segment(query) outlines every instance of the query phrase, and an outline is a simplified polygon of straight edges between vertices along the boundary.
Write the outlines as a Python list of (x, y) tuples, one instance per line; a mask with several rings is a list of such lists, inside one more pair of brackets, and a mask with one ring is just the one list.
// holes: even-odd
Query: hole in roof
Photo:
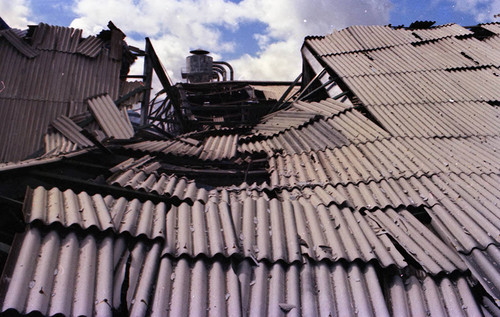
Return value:
[(473, 34), (472, 36), (479, 40), (483, 40), (496, 35), (496, 34), (480, 26), (475, 26), (470, 28), (471, 29), (469, 30), (473, 32)]

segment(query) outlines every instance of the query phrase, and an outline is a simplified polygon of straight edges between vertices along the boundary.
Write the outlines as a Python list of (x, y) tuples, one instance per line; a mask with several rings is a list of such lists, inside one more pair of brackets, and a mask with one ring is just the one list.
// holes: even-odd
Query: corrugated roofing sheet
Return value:
[(488, 23), (486, 24), (480, 24), (480, 27), (485, 29), (491, 32), (496, 34), (500, 34), (500, 24), (498, 23)]
[(309, 112), (289, 110), (282, 110), (262, 118), (260, 122), (253, 127), (251, 137), (260, 136), (272, 136), (279, 133), (289, 129), (293, 127), (298, 128), (308, 124), (313, 121), (319, 119), (321, 116), (314, 112)]
[(266, 152), (270, 157), (276, 153), (291, 154), (321, 150), (340, 147), (353, 143), (362, 143), (389, 137), (389, 134), (383, 130), (356, 110), (352, 109), (328, 119), (322, 119), (297, 128), (293, 127), (278, 134), (264, 140), (252, 141), (244, 140), (239, 149), (240, 152)]
[(463, 71), (451, 71), (439, 70), (403, 73), (395, 73), (357, 77), (348, 77), (342, 78), (353, 92), (365, 105), (385, 105), (410, 104), (455, 101), (490, 101), (498, 99), (497, 88), (500, 84), (500, 77), (496, 75), (497, 68), (486, 68)]
[(66, 116), (62, 115), (57, 118), (51, 123), (53, 127), (57, 129), (61, 133), (72, 142), (78, 145), (83, 147), (87, 146), (91, 146), (94, 144), (89, 140), (80, 132), (83, 129), (76, 124), (76, 123)]
[(461, 173), (469, 174), (498, 173), (500, 169), (499, 161), (500, 151), (497, 151), (500, 139), (496, 137), (486, 137), (482, 140), (470, 138), (466, 139), (411, 139), (395, 138), (355, 145), (351, 145), (322, 151), (272, 157), (269, 161), (270, 180), (271, 186), (286, 187), (303, 186), (307, 184), (354, 184), (393, 179), (416, 177), (444, 172)]
[(413, 43), (455, 36), (466, 35), (472, 34), (472, 32), (456, 24), (450, 24), (426, 29), (411, 30), (401, 29), (394, 29), (388, 26), (351, 26), (339, 31), (336, 31), (324, 37), (312, 37), (306, 38), (306, 42), (310, 44), (320, 55), (329, 55), (377, 49), (387, 47), (391, 47)]
[(443, 103), (409, 104), (405, 105), (383, 106), (371, 106), (367, 107), (369, 112), (373, 114), (387, 131), (393, 136), (424, 137), (456, 137), (479, 136), (493, 136), (498, 135), (498, 128), (500, 125), (500, 109), (483, 102), (445, 102)]
[(99, 124), (108, 137), (112, 137), (118, 139), (129, 139), (134, 135), (134, 131), (129, 119), (124, 116), (127, 116), (126, 112), (120, 112), (113, 100), (107, 93), (105, 95), (90, 99), (87, 101), (90, 109)]
[(61, 134), (56, 132), (57, 133), (48, 132), (44, 137), (44, 145), (45, 155), (56, 155), (62, 153), (67, 153), (78, 150), (79, 147), (78, 144), (74, 143), (67, 138)]
[(325, 62), (342, 77), (349, 77), (373, 75), (377, 75), (391, 73), (403, 73), (421, 71), (425, 70), (452, 69), (475, 67), (482, 65), (500, 66), (500, 53), (496, 50), (480, 41), (474, 38), (461, 40), (453, 38), (449, 38), (416, 46), (409, 45), (405, 45), (366, 52), (360, 52), (348, 54), (332, 55), (324, 57)]
[(123, 146), (127, 149), (149, 153), (159, 153), (170, 154), (178, 156), (185, 156), (196, 157), (202, 160), (223, 160), (235, 158), (237, 155), (239, 135), (237, 134), (231, 134), (233, 135), (210, 136), (205, 138), (202, 142), (191, 139), (185, 140), (182, 138), (174, 140), (154, 141), (145, 141)]
[(4, 38), (22, 54), (29, 58), (32, 58), (37, 56), (38, 55), (38, 51), (37, 51), (30, 46), (19, 37), (14, 30), (10, 29), (6, 29), (8, 30), (1, 30), (0, 33), (0, 38)]
[(87, 106), (83, 102), (85, 98), (108, 92), (112, 98), (118, 98), (121, 61), (111, 59), (106, 49), (94, 59), (74, 53), (80, 40), (81, 31), (69, 28), (56, 27), (40, 24), (35, 30), (32, 40), (31, 49), (36, 51), (38, 55), (32, 58), (28, 58), (7, 42), (0, 39), (0, 73), (9, 76), (3, 79), (5, 86), (0, 95), (2, 106), (1, 114), (7, 124), (0, 125), (0, 161), (19, 161), (42, 147), (43, 136), (50, 122), (62, 115), (70, 116), (84, 112)]
[(192, 180), (182, 177), (178, 177), (174, 175), (158, 174), (149, 172), (145, 170), (136, 171), (129, 169), (125, 171), (116, 173), (107, 180), (108, 183), (114, 185), (131, 188), (135, 190), (141, 190), (158, 194), (166, 197), (177, 203), (184, 201), (191, 204), (196, 201), (208, 202), (208, 191), (204, 188), (198, 185)]
[(90, 36), (80, 41), (76, 50), (76, 52), (89, 57), (94, 58), (100, 53), (102, 48), (103, 44), (102, 40), (94, 36)]
[(405, 312), (418, 317), (420, 312), (430, 311), (439, 316), (476, 315), (479, 309), (464, 278), (439, 278), (425, 277), (421, 281), (413, 275), (385, 272), (381, 280), (372, 264), (309, 262), (287, 265), (282, 263), (254, 265), (251, 261), (239, 261), (231, 260), (227, 262), (180, 258), (161, 257), (161, 242), (148, 243), (139, 240), (127, 247), (122, 239), (107, 235), (98, 237), (90, 234), (63, 233), (32, 228), (16, 240), (23, 248), (9, 259), (8, 269), (1, 282), (0, 300), (2, 311), (25, 313), (38, 312), (44, 315), (111, 315), (114, 310), (136, 316), (170, 314), (175, 316), (224, 315), (306, 315), (310, 314), (333, 315), (388, 316), (390, 312), (399, 315)]
[[(229, 256), (236, 254), (259, 261), (283, 261), (289, 263), (303, 260), (304, 255), (315, 260), (346, 261), (351, 262), (357, 259), (367, 262), (375, 259), (384, 267), (392, 265), (402, 268), (407, 266), (406, 261), (392, 241), (396, 241), (431, 274), (465, 269), (463, 262), (457, 255), (426, 228), (418, 225), (417, 220), (407, 213), (404, 219), (394, 211), (368, 213), (368, 219), (358, 212), (345, 207), (340, 209), (335, 205), (314, 205), (304, 198), (297, 200), (287, 195), (281, 197), (283, 201), (255, 193), (250, 195), (212, 191), (205, 200), (197, 200), (191, 205), (183, 202), (177, 207), (163, 203), (155, 204), (148, 202), (142, 203), (137, 200), (128, 201), (123, 198), (115, 199), (98, 195), (90, 196), (84, 192), (77, 195), (71, 190), (63, 192), (55, 188), (48, 191), (39, 186), (28, 198), (30, 205), (26, 210), (26, 223), (60, 224), (66, 227), (76, 226), (85, 229), (96, 228), (101, 231), (110, 231), (166, 241), (162, 255), (179, 256), (184, 254), (193, 257), (200, 255), (212, 257), (218, 254)], [(384, 234), (389, 234), (394, 240), (389, 240)], [(402, 221), (401, 229), (396, 219)]]
[(339, 114), (353, 107), (353, 105), (346, 103), (342, 103), (333, 99), (329, 98), (318, 102), (313, 102), (297, 101), (291, 104), (292, 108), (300, 110), (307, 112), (315, 112), (324, 116), (329, 117)]

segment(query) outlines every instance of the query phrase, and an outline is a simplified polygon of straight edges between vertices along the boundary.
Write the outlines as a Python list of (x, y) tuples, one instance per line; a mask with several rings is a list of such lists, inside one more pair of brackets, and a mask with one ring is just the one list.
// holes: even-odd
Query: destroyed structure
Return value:
[[(306, 38), (302, 47), (303, 71), (294, 83), (233, 81), (225, 70), (202, 69), (204, 76), (185, 76), (190, 82), (172, 84), (148, 38), (144, 50), (128, 46), (121, 31), (112, 24), (97, 36), (83, 38), (79, 30), (42, 24), (23, 31), (6, 28), (0, 31), (0, 111), (5, 124), (0, 127), (0, 201), (2, 212), (0, 247), (4, 269), (0, 283), (0, 308), (2, 313), (54, 315), (94, 315), (291, 316), (500, 316), (500, 132), (500, 24), (434, 26), (429, 22), (417, 22), (407, 27), (379, 26), (353, 26), (330, 34)], [(144, 74), (128, 74), (130, 64), (137, 58), (144, 58)], [(163, 90), (151, 96), (153, 73), (159, 78)], [(129, 107), (139, 102), (141, 110), (136, 117)], [(199, 49), (194, 54), (209, 57)]]

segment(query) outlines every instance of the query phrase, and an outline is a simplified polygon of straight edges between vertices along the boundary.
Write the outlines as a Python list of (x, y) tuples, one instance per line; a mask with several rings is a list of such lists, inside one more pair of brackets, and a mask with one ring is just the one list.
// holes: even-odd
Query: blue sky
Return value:
[[(278, 80), (293, 80), (301, 71), (300, 47), (306, 35), (323, 35), (350, 25), (371, 24), (408, 25), (415, 20), (431, 20), (441, 24), (454, 22), (466, 26), (484, 22), (500, 21), (493, 16), (500, 13), (500, 0), (429, 0), (425, 1), (397, 0), (244, 0), (237, 1), (219, 0), (75, 0), (71, 1), (55, 0), (0, 0), (0, 15), (12, 27), (25, 28), (27, 24), (45, 23), (82, 28), (85, 34), (97, 34), (111, 20), (127, 34), (127, 43), (144, 48), (144, 37), (150, 37), (160, 57), (174, 80), (180, 80), (180, 68), (184, 66), (184, 59), (190, 50), (199, 47), (209, 50), (216, 59), (226, 60), (233, 64), (237, 79)], [(140, 71), (139, 63), (135, 70)]]

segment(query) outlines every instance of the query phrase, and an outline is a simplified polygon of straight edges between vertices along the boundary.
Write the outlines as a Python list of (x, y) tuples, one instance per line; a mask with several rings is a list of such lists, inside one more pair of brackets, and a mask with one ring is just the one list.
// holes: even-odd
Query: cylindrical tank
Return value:
[(212, 68), (213, 64), (213, 58), (210, 56), (208, 56), (209, 52), (201, 49), (197, 49), (190, 52), (193, 55), (186, 57), (186, 71), (183, 75), (185, 75), (189, 80), (189, 81), (194, 83), (201, 82), (209, 82), (213, 76), (213, 72)]

